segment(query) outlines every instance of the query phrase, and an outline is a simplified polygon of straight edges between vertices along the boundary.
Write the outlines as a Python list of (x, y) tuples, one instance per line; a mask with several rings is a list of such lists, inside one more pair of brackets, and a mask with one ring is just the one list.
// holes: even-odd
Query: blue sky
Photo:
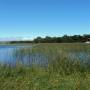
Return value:
[(90, 0), (0, 0), (0, 37), (28, 37), (33, 38), (39, 36), (58, 36), (66, 34), (68, 35), (81, 34), (90, 34)]

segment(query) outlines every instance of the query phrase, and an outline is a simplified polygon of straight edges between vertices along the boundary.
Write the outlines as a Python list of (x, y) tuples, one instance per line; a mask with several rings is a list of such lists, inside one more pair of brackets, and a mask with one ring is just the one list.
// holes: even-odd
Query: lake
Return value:
[(48, 60), (47, 59), (43, 54), (39, 53), (32, 53), (31, 49), (32, 49), (33, 46), (36, 46), (34, 45), (0, 45), (0, 64), (11, 66), (14, 66), (19, 63), (20, 64), (27, 65), (32, 66), (30, 65), (35, 65), (46, 66), (48, 64)]
[[(37, 45), (0, 45), (0, 64), (11, 66), (16, 66), (17, 64), (21, 64), (31, 66), (33, 65), (46, 66), (52, 61), (54, 60), (52, 59), (56, 60), (57, 56), (56, 53), (52, 54), (47, 54), (47, 55), (41, 52), (42, 53), (38, 52), (34, 52), (33, 54), (32, 50), (32, 46), (33, 47)], [(70, 50), (67, 54), (68, 57), (66, 57), (71, 59), (69, 60), (78, 60), (78, 59), (87, 62), (85, 61), (90, 61), (90, 53), (86, 52), (70, 52)]]

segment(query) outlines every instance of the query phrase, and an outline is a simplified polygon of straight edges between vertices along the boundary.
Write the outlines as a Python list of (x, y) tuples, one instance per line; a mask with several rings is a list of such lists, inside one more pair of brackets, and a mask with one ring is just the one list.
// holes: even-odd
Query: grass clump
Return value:
[[(38, 65), (33, 65), (29, 66), (21, 65), (19, 64), (15, 66), (17, 67), (0, 66), (0, 90), (90, 90), (90, 70), (89, 66), (90, 64), (88, 63), (89, 61), (89, 57), (85, 58), (86, 60), (87, 61), (83, 61), (84, 57), (82, 59), (80, 55), (76, 55), (76, 53), (80, 53), (82, 52), (90, 54), (90, 49), (89, 51), (90, 45), (86, 44), (80, 44), (76, 43), (78, 44), (41, 44), (31, 49), (33, 50), (31, 52), (28, 48), (27, 51), (25, 48), (25, 52), (23, 49), (23, 54), (26, 55), (29, 53), (30, 55), (35, 54), (40, 53), (42, 54), (46, 56), (48, 60), (48, 64), (47, 67), (43, 67)], [(72, 56), (73, 51), (75, 53), (75, 57), (73, 59), (73, 54)], [(22, 53), (19, 52), (21, 56)], [(39, 58), (40, 57), (40, 54), (39, 54)], [(37, 59), (39, 59), (38, 58), (34, 58)], [(45, 60), (44, 58), (43, 60)]]
[(3, 68), (0, 68), (1, 69), (3, 70), (0, 75), (0, 89), (3, 90), (89, 90), (90, 88), (90, 74), (86, 73), (82, 74), (84, 73), (80, 73), (78, 72), (68, 75), (61, 75), (61, 74), (56, 72), (52, 72), (48, 71), (43, 68), (35, 67), (30, 68), (28, 67), (23, 67), (11, 68), (7, 67), (7, 69), (6, 69), (2, 67)]

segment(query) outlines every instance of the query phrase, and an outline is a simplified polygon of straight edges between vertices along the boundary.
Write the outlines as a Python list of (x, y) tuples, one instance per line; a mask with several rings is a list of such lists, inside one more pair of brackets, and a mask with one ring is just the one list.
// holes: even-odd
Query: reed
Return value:
[[(31, 49), (25, 49), (25, 48), (15, 52), (14, 54), (17, 58), (19, 56), (21, 60), (19, 61), (17, 60), (18, 63), (17, 63), (15, 67), (11, 67), (4, 65), (0, 65), (0, 90), (89, 90), (90, 88), (90, 57), (89, 59), (90, 53), (90, 45), (88, 44), (78, 44), (80, 43), (72, 44), (59, 44), (55, 43), (51, 44), (47, 43), (48, 44), (40, 44), (36, 46)], [(28, 60), (32, 60), (33, 64), (32, 65), (30, 61), (27, 62), (30, 64), (26, 65), (25, 66), (24, 62), (22, 59), (26, 56), (30, 57), (29, 58)], [(47, 63), (41, 63), (43, 59), (43, 61), (47, 60)], [(39, 60), (38, 64), (35, 62)], [(22, 62), (24, 63), (20, 63), (20, 62)]]

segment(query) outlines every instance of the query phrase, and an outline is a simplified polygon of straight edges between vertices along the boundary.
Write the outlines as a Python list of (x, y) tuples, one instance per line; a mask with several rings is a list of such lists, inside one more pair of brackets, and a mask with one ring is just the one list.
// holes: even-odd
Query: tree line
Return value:
[(33, 42), (38, 43), (76, 43), (80, 42), (78, 43), (83, 42), (90, 41), (90, 34), (86, 35), (88, 34), (83, 34), (85, 35), (75, 35), (71, 36), (65, 35), (61, 37), (52, 37), (46, 36), (45, 38), (39, 37), (35, 38), (33, 41)]
[(30, 40), (26, 41), (13, 41), (9, 42), (12, 44), (17, 43), (80, 43), (88, 41), (90, 41), (90, 34), (85, 34), (83, 35), (73, 35), (71, 36), (65, 35), (61, 37), (54, 37), (46, 36), (45, 38), (39, 37), (38, 37), (31, 41)]

